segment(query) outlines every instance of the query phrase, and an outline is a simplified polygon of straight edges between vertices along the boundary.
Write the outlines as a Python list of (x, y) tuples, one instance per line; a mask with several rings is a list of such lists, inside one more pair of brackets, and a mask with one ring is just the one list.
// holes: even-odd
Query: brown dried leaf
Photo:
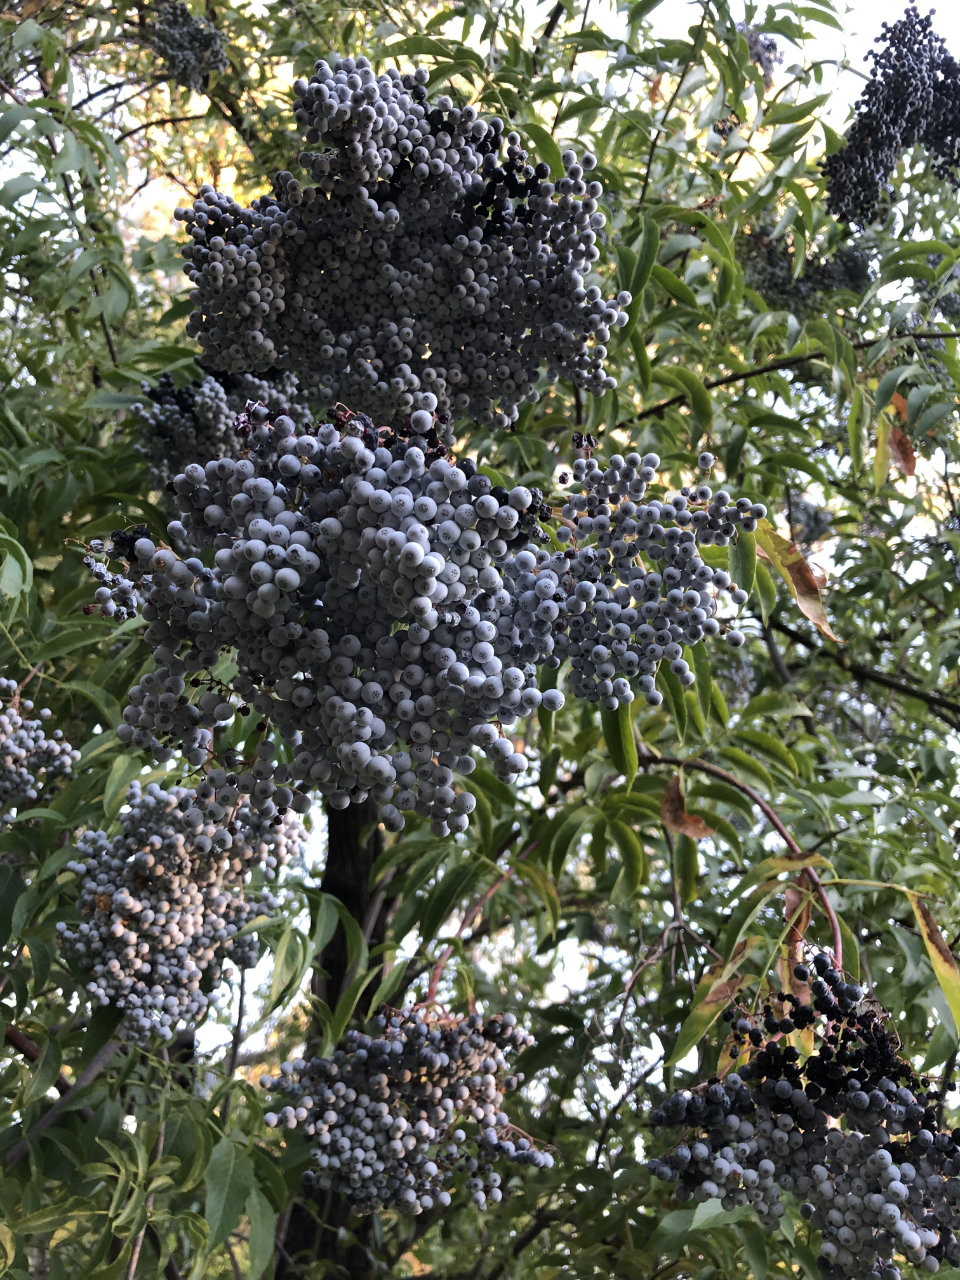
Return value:
[(904, 421), (908, 421), (908, 408), (906, 399), (898, 392), (894, 392), (890, 402), (897, 415)]
[(661, 799), (661, 817), (665, 825), (671, 830), (697, 840), (713, 834), (713, 829), (698, 815), (686, 813), (680, 775), (678, 774), (668, 781)]
[(782, 577), (796, 600), (801, 611), (817, 628), (824, 635), (838, 643), (842, 643), (831, 629), (821, 597), (818, 576), (808, 563), (800, 550), (791, 541), (778, 534), (768, 520), (760, 520), (756, 532), (758, 555), (772, 565)]
[(654, 103), (660, 98), (660, 88), (662, 80), (662, 74), (657, 74), (653, 80), (649, 92), (649, 102)]
[(916, 455), (912, 444), (908, 437), (896, 426), (892, 424), (889, 436), (889, 452), (892, 459), (905, 476), (914, 476), (916, 468)]

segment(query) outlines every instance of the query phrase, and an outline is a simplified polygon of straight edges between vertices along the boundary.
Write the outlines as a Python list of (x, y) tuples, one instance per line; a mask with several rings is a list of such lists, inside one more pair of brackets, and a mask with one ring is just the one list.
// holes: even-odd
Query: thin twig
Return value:
[[(720, 779), (737, 789), (758, 807), (786, 844), (791, 857), (800, 861), (810, 856), (799, 845), (770, 804), (754, 789), (723, 768), (703, 760), (660, 757), (657, 763), (673, 765), (679, 768), (696, 770)], [(831, 926), (837, 968), (842, 965), (842, 938), (839, 921), (822, 883), (811, 867), (803, 867), (799, 873), (799, 878), (804, 879), (816, 895)]]
[(679, 77), (675, 89), (662, 114), (659, 125), (651, 143), (647, 159), (644, 179), (638, 201), (638, 207), (643, 205), (652, 175), (652, 168), (656, 150), (660, 139), (664, 134), (666, 122), (679, 95), (685, 79), (699, 53), (699, 39), (705, 28), (709, 8), (704, 4), (702, 8), (701, 19), (692, 43), (690, 56)]
[[(814, 350), (801, 355), (782, 357), (762, 365), (754, 366), (740, 372), (705, 381), (703, 385), (707, 390), (744, 381), (827, 357), (827, 352), (823, 350)], [(900, 342), (914, 340), (928, 340), (954, 338), (960, 337), (960, 331), (926, 331), (900, 335), (882, 335), (850, 342), (854, 350), (866, 349), (880, 341)], [(668, 408), (685, 401), (687, 395), (680, 393), (645, 409), (636, 415), (634, 421), (656, 415)]]
[[(540, 841), (535, 839), (497, 879), (473, 905), (465, 914), (455, 936), (455, 940), (459, 940), (472, 923), (481, 913), (485, 906), (525, 859), (539, 847)], [(446, 965), (455, 950), (455, 942), (448, 945), (441, 954), (432, 973), (426, 998), (428, 1003), (435, 999), (437, 987)]]

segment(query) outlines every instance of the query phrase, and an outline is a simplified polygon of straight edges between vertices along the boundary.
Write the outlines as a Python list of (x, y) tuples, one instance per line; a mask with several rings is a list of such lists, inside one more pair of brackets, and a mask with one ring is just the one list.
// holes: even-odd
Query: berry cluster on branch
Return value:
[[(935, 1273), (943, 1261), (960, 1264), (960, 1131), (941, 1128), (939, 1113), (944, 1095), (898, 1056), (899, 1040), (882, 1012), (819, 951), (810, 965), (798, 965), (793, 972), (798, 984), (810, 984), (811, 1004), (793, 994), (775, 994), (758, 1017), (731, 1007), (724, 1014), (732, 1029), (732, 1058), (749, 1051), (750, 1059), (725, 1076), (671, 1096), (650, 1114), (652, 1126), (692, 1130), (671, 1152), (648, 1163), (653, 1175), (677, 1186), (677, 1198), (683, 1201), (719, 1198), (727, 1210), (749, 1203), (763, 1222), (773, 1227), (785, 1213), (784, 1192), (801, 1202), (801, 1213), (821, 1235), (818, 1265), (826, 1280), (900, 1280), (902, 1259), (925, 1273)], [(820, 1046), (805, 1057), (781, 1037), (813, 1027)]]
[(224, 70), (229, 64), (223, 37), (214, 24), (204, 18), (196, 18), (180, 0), (151, 0), (141, 5), (142, 22), (137, 31), (137, 40), (156, 55), (158, 69), (162, 75), (185, 88), (199, 93), (206, 88), (210, 74)]
[(544, 369), (551, 382), (562, 376), (596, 395), (615, 384), (604, 372), (605, 344), (614, 328), (626, 323), (627, 292), (608, 300), (585, 278), (598, 256), (601, 184), (586, 178), (594, 157), (564, 153), (565, 174), (548, 183), (549, 166), (529, 163), (518, 135), (441, 95), (433, 105), (427, 98), (425, 70), (376, 76), (365, 58), (317, 61), (312, 79), (296, 81), (295, 116), (310, 148), (298, 158), (317, 185), (305, 188), (289, 171), (277, 174), (273, 192), (246, 208), (206, 185), (191, 208), (176, 210), (193, 237), (183, 251), (196, 305), (186, 328), (202, 345), (205, 365), (218, 370), (291, 369), (323, 404), (360, 403), (377, 419), (397, 426), (417, 408), (504, 428), (516, 418), (521, 404), (538, 399), (537, 383)]
[(885, 47), (879, 52), (871, 49), (865, 57), (873, 60), (869, 82), (855, 105), (856, 117), (842, 149), (827, 158), (823, 166), (827, 181), (827, 203), (832, 214), (843, 221), (865, 224), (874, 219), (884, 193), (891, 192), (890, 177), (904, 153), (920, 143), (932, 157), (934, 174), (955, 186), (960, 185), (957, 148), (960, 141), (960, 66), (947, 50), (944, 40), (933, 31), (930, 15), (921, 16), (917, 8), (911, 5), (894, 24), (882, 24), (883, 35), (875, 39)]
[(264, 1077), (260, 1083), (286, 1105), (266, 1115), (267, 1125), (302, 1130), (310, 1140), (314, 1167), (303, 1176), (307, 1186), (343, 1193), (357, 1213), (389, 1207), (410, 1215), (451, 1204), (451, 1192), (461, 1177), (473, 1203), (481, 1209), (502, 1199), (504, 1188), (503, 1164), (550, 1168), (554, 1159), (513, 1128), (503, 1108), (504, 1095), (518, 1087), (523, 1076), (508, 1073), (507, 1057), (534, 1044), (532, 1037), (517, 1028), (517, 1018), (509, 1013), (485, 1021), (477, 1014), (460, 1019), (417, 1011), (378, 1015), (373, 1021), (373, 1036), (351, 1029), (331, 1058), (284, 1063), (279, 1077)]
[(257, 376), (247, 373), (205, 373), (199, 381), (178, 388), (169, 372), (162, 375), (155, 386), (142, 385), (147, 398), (131, 406), (135, 448), (146, 459), (152, 484), (158, 489), (163, 487), (193, 459), (223, 456), (238, 457), (245, 445), (244, 436), (237, 431), (237, 422), (251, 404), (263, 404), (271, 417), (287, 414), (300, 426), (310, 426), (314, 417), (305, 402), (296, 376), (287, 371), (268, 370)]
[[(358, 414), (300, 432), (284, 415), (271, 424), (255, 409), (250, 416), (247, 457), (189, 465), (171, 484), (181, 516), (167, 527), (171, 541), (192, 555), (157, 546), (140, 528), (124, 536), (123, 591), (139, 596), (156, 666), (131, 690), (120, 739), (168, 761), (177, 745), (193, 768), (208, 765), (216, 727), (254, 710), (275, 739), (259, 743), (254, 762), (236, 763), (218, 799), (231, 804), (242, 794), (269, 816), (290, 806), (303, 811), (316, 791), (336, 809), (372, 798), (387, 829), (401, 831), (405, 809), (427, 818), (437, 836), (465, 831), (474, 797), (454, 790), (454, 775), (473, 772), (472, 748), (480, 748), (501, 780), (512, 782), (527, 765), (503, 730), (541, 706), (558, 711), (563, 694), (537, 689), (538, 669), (571, 657), (577, 693), (612, 708), (633, 697), (628, 678), (637, 675), (651, 705), (660, 700), (652, 682), (663, 659), (686, 684), (693, 683), (681, 647), (718, 633), (716, 593), (728, 590), (735, 606), (744, 599), (725, 571), (708, 569), (696, 552), (698, 544), (724, 544), (763, 515), (764, 507), (702, 485), (662, 500), (642, 501), (659, 459), (615, 456), (606, 468), (580, 460), (553, 551), (526, 545), (548, 539), (539, 522), (553, 514), (536, 489), (498, 487), (470, 461), (451, 462), (427, 411), (417, 411), (399, 433)], [(210, 674), (232, 649), (238, 669), (225, 686)], [(727, 641), (742, 645), (742, 633), (728, 628)], [(206, 688), (192, 702), (187, 686)]]
[(0, 677), (0, 832), (20, 813), (36, 804), (42, 792), (54, 782), (69, 775), (81, 754), (67, 743), (60, 729), (48, 730), (45, 723), (52, 713), (46, 708), (39, 709), (36, 718), (27, 718), (34, 709), (33, 701), (20, 698), (16, 681)]
[(736, 30), (746, 39), (750, 61), (759, 66), (763, 75), (765, 88), (769, 90), (772, 86), (775, 66), (783, 62), (784, 56), (775, 39), (757, 28), (741, 21), (736, 24)]
[(215, 775), (193, 790), (134, 782), (128, 791), (117, 835), (94, 829), (81, 832), (76, 840), (79, 857), (67, 867), (82, 879), (78, 905), (81, 920), (76, 925), (57, 923), (62, 952), (91, 974), (86, 990), (102, 1004), (115, 1003), (124, 1013), (121, 1035), (145, 1044), (154, 1036), (170, 1039), (179, 1023), (196, 1024), (216, 995), (226, 958), (244, 969), (256, 963), (259, 945), (255, 936), (235, 937), (256, 915), (274, 913), (280, 904), (269, 889), (245, 890), (253, 873), (272, 881), (279, 867), (302, 855), (304, 830), (292, 816), (280, 821), (266, 819), (248, 804), (229, 810), (215, 802)]

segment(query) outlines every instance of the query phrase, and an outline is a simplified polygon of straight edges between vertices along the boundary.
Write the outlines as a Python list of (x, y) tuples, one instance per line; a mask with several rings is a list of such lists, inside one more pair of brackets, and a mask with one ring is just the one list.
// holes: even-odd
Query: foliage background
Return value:
[[(957, 198), (909, 158), (910, 186), (871, 229), (854, 234), (828, 217), (817, 160), (840, 141), (824, 118), (834, 69), (805, 55), (812, 39), (843, 27), (827, 0), (733, 11), (721, 0), (664, 15), (655, 0), (620, 5), (613, 18), (582, 6), (329, 4), (195, 4), (227, 35), (230, 66), (193, 94), (165, 80), (137, 37), (142, 7), (28, 0), (0, 14), (0, 661), (83, 753), (73, 780), (0, 835), (0, 997), (7, 1036), (0, 1062), (0, 1274), (16, 1277), (432, 1275), (452, 1280), (569, 1276), (720, 1277), (818, 1274), (805, 1228), (789, 1213), (778, 1236), (710, 1205), (678, 1210), (644, 1170), (645, 1112), (663, 1092), (710, 1073), (722, 1048), (709, 995), (727, 982), (749, 1003), (782, 957), (788, 918), (809, 900), (808, 940), (830, 945), (830, 922), (796, 873), (815, 868), (839, 917), (846, 966), (891, 1010), (907, 1053), (946, 1078), (956, 1069), (954, 971), (937, 984), (910, 894), (925, 895), (952, 950), (960, 936), (957, 884), (960, 544), (957, 468)], [(153, 1055), (116, 1044), (110, 1011), (89, 1013), (81, 977), (57, 956), (55, 922), (74, 918), (73, 833), (116, 820), (128, 782), (144, 766), (114, 739), (123, 699), (146, 659), (136, 621), (117, 626), (82, 611), (93, 590), (80, 562), (88, 539), (136, 522), (164, 529), (164, 495), (149, 492), (129, 405), (164, 370), (188, 380), (193, 360), (171, 211), (208, 180), (252, 199), (297, 154), (288, 85), (328, 51), (363, 52), (378, 65), (424, 63), (437, 85), (506, 118), (555, 166), (565, 142), (597, 153), (610, 221), (600, 269), (635, 294), (630, 323), (610, 346), (618, 390), (587, 404), (561, 383), (506, 436), (462, 429), (462, 447), (515, 480), (552, 486), (556, 464), (574, 457), (573, 432), (601, 435), (600, 451), (657, 449), (675, 485), (686, 482), (699, 449), (711, 447), (729, 484), (770, 506), (771, 525), (735, 551), (735, 577), (752, 588), (741, 651), (712, 645), (695, 692), (665, 684), (662, 709), (637, 705), (627, 734), (579, 704), (523, 728), (531, 783), (516, 794), (480, 768), (468, 781), (479, 802), (469, 835), (441, 842), (412, 822), (401, 838), (384, 837), (362, 812), (315, 817), (317, 862), (287, 878), (288, 912), (262, 932), (265, 962), (219, 1014), (222, 1025)], [(324, 1048), (377, 998), (421, 999), (438, 959), (447, 958), (438, 993), (450, 1009), (516, 1010), (540, 1043), (527, 1056), (521, 1123), (557, 1153), (555, 1169), (520, 1183), (486, 1215), (456, 1204), (443, 1217), (351, 1219), (342, 1204), (305, 1202), (298, 1191), (306, 1148), (264, 1129), (257, 1078), (303, 1044)], [(768, 89), (736, 24), (743, 19), (775, 37), (785, 56)], [(838, 249), (858, 252), (859, 272), (815, 283)]]

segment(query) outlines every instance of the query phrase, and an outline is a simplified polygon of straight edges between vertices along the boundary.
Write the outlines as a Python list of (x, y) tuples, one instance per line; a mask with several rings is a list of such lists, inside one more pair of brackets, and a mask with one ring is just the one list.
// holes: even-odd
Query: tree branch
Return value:
[(92, 1082), (106, 1066), (121, 1047), (119, 1041), (109, 1041), (94, 1057), (78, 1075), (75, 1081), (21, 1139), (7, 1152), (6, 1163), (9, 1169), (27, 1153), (29, 1142), (39, 1136), (54, 1124), (74, 1096)]
[[(708, 390), (763, 376), (784, 369), (794, 368), (811, 361), (826, 358), (827, 354), (824, 350), (814, 350), (800, 355), (782, 357), (761, 365), (754, 366), (742, 371), (705, 381), (703, 385)], [(925, 331), (902, 335), (884, 335), (890, 342), (955, 338), (960, 337), (960, 331)], [(638, 420), (659, 414), (667, 408), (684, 402), (687, 397), (683, 392), (640, 411), (633, 420)], [(882, 340), (882, 336), (852, 341), (851, 346), (856, 350), (866, 349)]]
[(849, 659), (841, 652), (822, 646), (788, 625), (778, 620), (771, 620), (770, 627), (809, 650), (815, 650), (817, 654), (863, 681), (876, 684), (922, 702), (938, 713), (938, 717), (955, 729), (960, 729), (960, 703), (947, 698), (940, 694), (917, 687), (906, 677), (897, 678), (864, 666)]

